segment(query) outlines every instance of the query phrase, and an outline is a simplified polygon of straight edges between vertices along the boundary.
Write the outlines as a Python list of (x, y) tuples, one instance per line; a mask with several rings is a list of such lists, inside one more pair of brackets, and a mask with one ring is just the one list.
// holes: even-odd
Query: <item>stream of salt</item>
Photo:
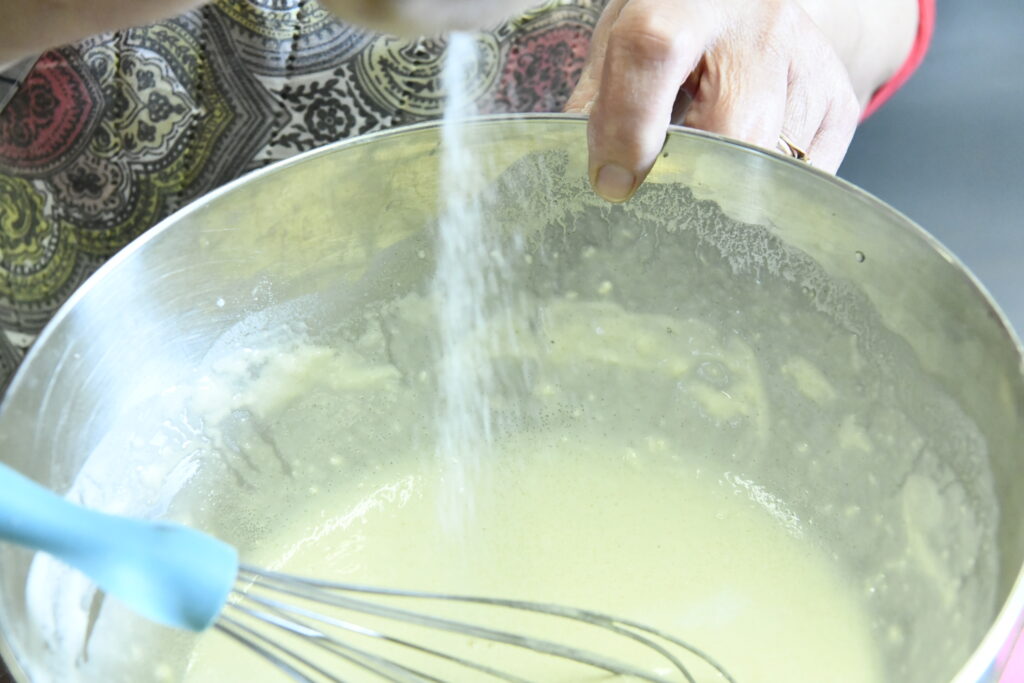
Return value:
[(470, 86), (479, 67), (477, 44), (469, 34), (455, 33), (450, 35), (442, 78), (447, 97), (441, 133), (441, 213), (436, 238), (436, 271), (433, 283), (438, 319), (440, 346), (438, 433), (437, 451), (444, 468), (446, 492), (440, 497), (441, 521), (451, 533), (459, 533), (474, 515), (476, 491), (483, 463), (492, 451), (494, 432), (491, 398), (499, 383), (490, 352), (492, 331), (488, 322), (494, 301), (500, 306), (506, 274), (496, 237), (488, 231), (481, 212), (486, 163), (472, 143), (473, 128), (464, 124), (477, 113)]

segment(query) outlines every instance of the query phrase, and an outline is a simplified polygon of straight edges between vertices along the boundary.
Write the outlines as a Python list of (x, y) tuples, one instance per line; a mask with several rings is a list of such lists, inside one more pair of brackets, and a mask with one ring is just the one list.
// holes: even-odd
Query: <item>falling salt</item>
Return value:
[(479, 66), (478, 46), (471, 36), (455, 32), (450, 38), (441, 80), (447, 96), (441, 131), (441, 214), (436, 236), (436, 271), (432, 289), (437, 309), (441, 357), (439, 370), (438, 439), (437, 448), (445, 478), (445, 492), (441, 497), (441, 521), (451, 534), (464, 531), (475, 510), (475, 494), (483, 463), (492, 451), (494, 435), (491, 400), (498, 383), (491, 351), (494, 331), (488, 320), (494, 316), (493, 303), (501, 300), (501, 289), (507, 266), (496, 237), (488, 232), (481, 212), (487, 160), (479, 158), (479, 148), (472, 144), (473, 129), (465, 121), (477, 113), (468, 85)]

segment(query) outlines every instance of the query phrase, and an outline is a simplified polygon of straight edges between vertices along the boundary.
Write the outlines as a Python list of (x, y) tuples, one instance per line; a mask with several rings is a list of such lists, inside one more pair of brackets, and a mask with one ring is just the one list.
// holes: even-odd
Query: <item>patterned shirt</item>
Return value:
[[(102, 35), (44, 53), (0, 117), (0, 390), (5, 386), (29, 345), (62, 303), (101, 264), (136, 237), (184, 204), (251, 170), (318, 146), (357, 135), (439, 117), (445, 99), (439, 81), (445, 45), (442, 38), (405, 39), (371, 33), (335, 20), (312, 0), (220, 0), (156, 25)], [(551, 0), (536, 9), (480, 34), (481, 57), (469, 87), (482, 113), (560, 111), (577, 80), (604, 0)]]

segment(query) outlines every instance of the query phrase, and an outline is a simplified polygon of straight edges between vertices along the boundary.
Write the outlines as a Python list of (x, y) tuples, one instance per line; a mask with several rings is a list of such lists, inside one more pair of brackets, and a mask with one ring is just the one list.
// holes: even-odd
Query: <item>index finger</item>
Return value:
[(676, 98), (685, 80), (698, 63), (706, 48), (715, 40), (720, 23), (715, 11), (703, 2), (664, 2), (660, 0), (632, 0), (623, 7), (611, 29), (603, 61), (598, 93), (591, 110), (588, 131), (590, 154), (589, 174), (595, 190), (607, 200), (618, 202), (629, 198), (646, 176), (661, 150)]
[(586, 63), (579, 79), (565, 106), (564, 111), (569, 112), (586, 112), (592, 104), (598, 90), (599, 78), (603, 68), (605, 50), (609, 34), (617, 19), (622, 8), (629, 0), (611, 0), (605, 7), (601, 14), (592, 34)]

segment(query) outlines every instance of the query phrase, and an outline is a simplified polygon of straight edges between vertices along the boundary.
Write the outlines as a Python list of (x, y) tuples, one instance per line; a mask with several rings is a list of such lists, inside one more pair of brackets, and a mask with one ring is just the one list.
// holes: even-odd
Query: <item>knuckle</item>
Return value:
[(791, 50), (794, 35), (801, 36), (807, 34), (803, 22), (806, 17), (795, 3), (776, 0), (767, 0), (760, 5), (753, 29), (757, 35), (758, 40), (764, 48), (781, 50), (785, 52)]
[(635, 18), (622, 18), (613, 30), (609, 39), (609, 46), (617, 51), (638, 60), (656, 62), (669, 62), (677, 60), (682, 54), (684, 47), (684, 38), (682, 32), (673, 30), (667, 23), (652, 16), (639, 16)]

